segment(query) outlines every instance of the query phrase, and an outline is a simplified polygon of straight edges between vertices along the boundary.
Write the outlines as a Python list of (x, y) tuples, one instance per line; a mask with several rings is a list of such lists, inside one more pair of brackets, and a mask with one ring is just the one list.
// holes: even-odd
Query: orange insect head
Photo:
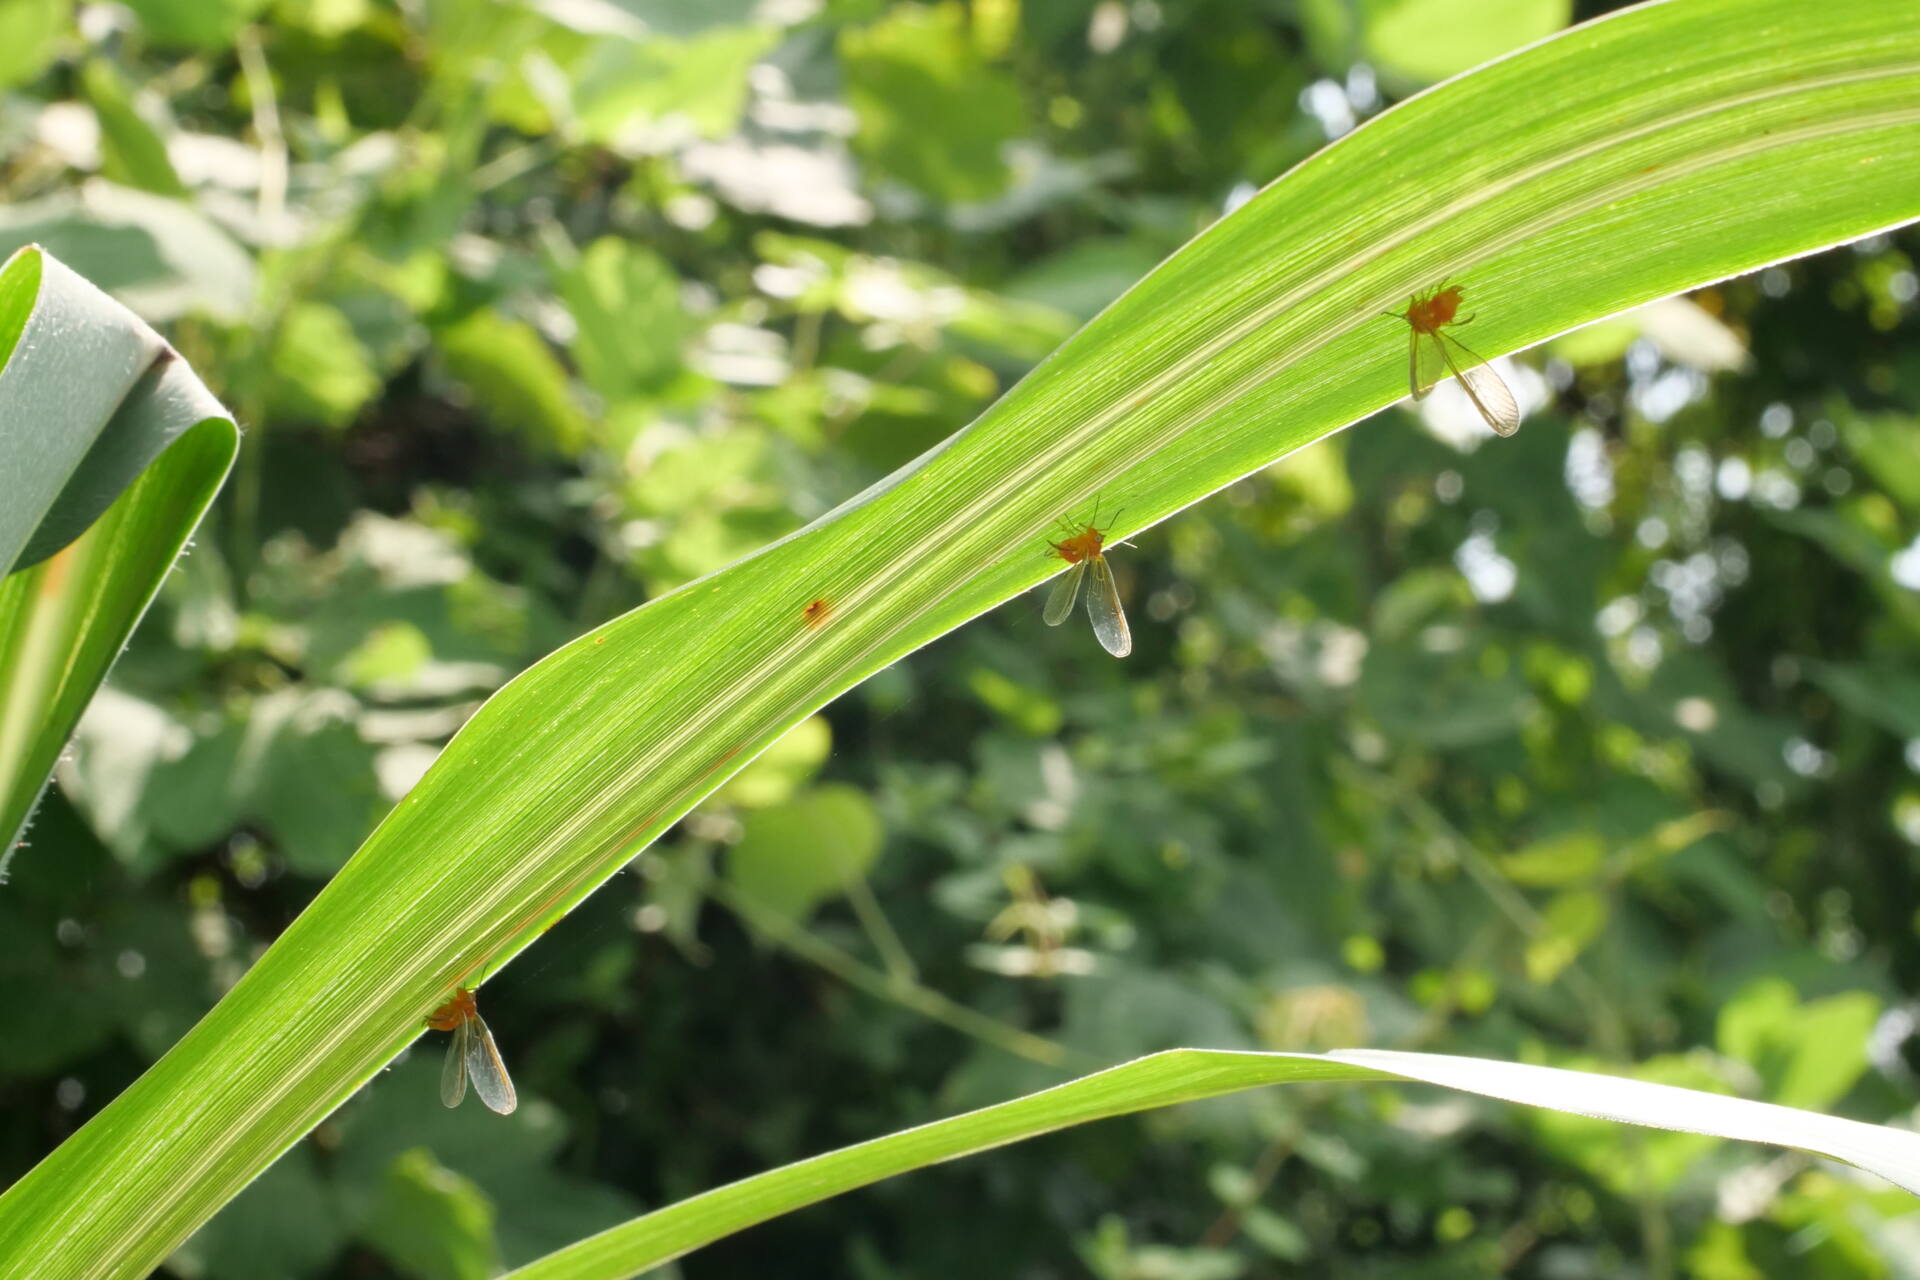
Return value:
[(456, 990), (452, 998), (428, 1017), (427, 1022), (431, 1029), (439, 1031), (451, 1031), (461, 1024), (478, 1016), (477, 1003), (470, 991), (462, 987)]
[[(1084, 597), (1097, 639), (1108, 652), (1119, 658), (1131, 652), (1131, 640), (1111, 569), (1102, 552), (1107, 541), (1107, 529), (1100, 526), (1100, 512), (1097, 505), (1090, 518), (1083, 521), (1067, 518), (1059, 523), (1067, 536), (1049, 544), (1051, 554), (1070, 566), (1057, 576), (1042, 615), (1047, 626), (1060, 626), (1072, 612), (1076, 600)], [(1116, 511), (1110, 520), (1117, 522), (1120, 513)]]
[(1443, 284), (1430, 292), (1413, 297), (1403, 317), (1417, 333), (1435, 334), (1441, 327), (1454, 323), (1463, 299), (1463, 290), (1458, 286), (1451, 286)]
[(1085, 525), (1082, 531), (1050, 544), (1057, 556), (1070, 564), (1089, 560), (1100, 555), (1105, 541), (1104, 532), (1092, 525)]

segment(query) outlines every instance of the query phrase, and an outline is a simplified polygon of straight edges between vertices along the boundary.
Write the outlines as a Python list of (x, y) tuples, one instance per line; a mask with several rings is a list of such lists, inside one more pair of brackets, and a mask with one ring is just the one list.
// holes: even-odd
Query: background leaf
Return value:
[(880, 853), (882, 825), (864, 793), (854, 787), (829, 786), (812, 789), (786, 801), (749, 814), (744, 831), (728, 856), (728, 877), (738, 891), (757, 906), (793, 919), (804, 919), (820, 902), (844, 892), (849, 881), (864, 876)]
[[(884, 175), (906, 183), (933, 198), (948, 201), (980, 199), (997, 194), (1006, 186), (1007, 169), (1002, 150), (1019, 132), (1023, 116), (1016, 86), (1002, 74), (988, 67), (971, 46), (961, 9), (952, 4), (902, 8), (867, 28), (843, 33), (841, 47), (850, 104), (861, 118), (862, 157)], [(929, 128), (937, 132), (937, 145), (927, 146), (922, 134)]]

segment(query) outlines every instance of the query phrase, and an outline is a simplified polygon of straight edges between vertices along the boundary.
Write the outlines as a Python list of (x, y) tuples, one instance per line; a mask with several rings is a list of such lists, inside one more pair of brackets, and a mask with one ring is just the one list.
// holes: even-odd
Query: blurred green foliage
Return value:
[[(1138, 646), (1123, 664), (1023, 602), (915, 654), (795, 730), (487, 988), (487, 1012), (526, 1101), (510, 1120), (436, 1103), (437, 1036), (352, 1100), (176, 1255), (181, 1277), (480, 1276), (717, 1182), (1167, 1046), (1391, 1046), (1593, 1067), (1883, 1121), (1914, 1110), (1920, 913), (1920, 289), (1910, 231), (1781, 267), (1567, 336), (1510, 373), (1533, 415), (1513, 442), (1491, 442), (1437, 396), (1421, 418), (1396, 411), (1243, 482), (1114, 555)], [(0, 1179), (22, 1173), (187, 1028), (318, 888), (490, 689), (563, 639), (792, 530), (951, 433), (1146, 269), (1258, 185), (1395, 97), (1577, 18), (1565, 1), (1370, 0), (1366, 4), (1119, 0), (138, 1), (121, 7), (15, 0), (0, 8), (7, 155), (0, 249), (36, 239), (158, 323), (250, 428), (235, 481), (87, 718), (0, 902)], [(760, 1229), (678, 1264), (684, 1275), (1243, 1277), (1316, 1275), (1911, 1276), (1919, 1222), (1907, 1197), (1800, 1157), (1416, 1092), (1299, 1089), (1107, 1123), (905, 1179)]]

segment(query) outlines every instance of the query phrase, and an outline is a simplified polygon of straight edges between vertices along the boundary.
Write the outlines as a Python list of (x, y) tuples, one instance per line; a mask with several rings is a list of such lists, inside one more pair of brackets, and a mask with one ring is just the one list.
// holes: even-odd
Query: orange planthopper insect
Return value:
[(1078, 524), (1066, 519), (1062, 522), (1069, 535), (1049, 544), (1054, 555), (1071, 565), (1051, 591), (1043, 612), (1044, 622), (1057, 627), (1070, 616), (1084, 580), (1092, 578), (1086, 589), (1087, 610), (1097, 639), (1112, 656), (1125, 658), (1131, 651), (1131, 638), (1110, 566), (1103, 554), (1106, 533), (1094, 523)]
[(1406, 321), (1410, 325), (1409, 376), (1411, 395), (1417, 400), (1425, 397), (1435, 385), (1449, 376), (1454, 377), (1484, 422), (1501, 437), (1512, 436), (1519, 429), (1521, 417), (1517, 401), (1499, 375), (1483, 360), (1446, 331), (1449, 327), (1467, 324), (1474, 317), (1458, 315), (1464, 290), (1443, 282), (1427, 293), (1413, 296), (1405, 313), (1382, 313)]
[(518, 1100), (493, 1037), (479, 1013), (472, 993), (463, 987), (456, 990), (453, 997), (427, 1019), (429, 1028), (452, 1033), (441, 1077), (441, 1099), (448, 1108), (457, 1107), (464, 1098), (469, 1078), (485, 1106), (502, 1115), (513, 1113)]

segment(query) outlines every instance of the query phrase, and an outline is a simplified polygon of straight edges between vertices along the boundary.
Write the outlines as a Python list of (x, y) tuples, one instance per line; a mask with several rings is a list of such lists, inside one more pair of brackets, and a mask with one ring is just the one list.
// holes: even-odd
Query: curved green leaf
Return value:
[[(0, 504), (0, 576), (45, 557), (76, 536), (114, 497), (111, 493), (91, 505), (66, 500), (67, 487), (99, 446), (122, 401), (167, 349), (163, 340), (124, 308), (39, 249), (31, 245), (13, 254), (0, 277), (0, 299), (5, 302), (4, 332), (11, 337), (0, 374), (0, 476), (6, 477), (6, 501)], [(128, 478), (160, 451), (156, 447), (126, 473)]]
[(1387, 1079), (1424, 1082), (1495, 1098), (1627, 1123), (1793, 1147), (1856, 1164), (1920, 1195), (1920, 1134), (1678, 1087), (1569, 1070), (1451, 1056), (1376, 1050), (1347, 1050), (1320, 1055), (1183, 1049), (1154, 1054), (1044, 1091), (781, 1167), (679, 1202), (582, 1241), (510, 1273), (509, 1280), (601, 1280), (638, 1274), (746, 1227), (888, 1177), (1078, 1124), (1273, 1084)]
[(238, 443), (236, 426), (188, 368), (145, 323), (44, 252), (30, 248), (17, 253), (0, 276), (0, 337), (10, 328), (17, 337), (0, 380), (0, 460), (6, 486), (0, 497), (0, 554), (16, 553), (24, 567), (0, 580), (0, 837), (0, 876), (59, 751), (230, 469)]
[(788, 726), (864, 677), (1049, 574), (1045, 531), (1061, 514), (1124, 506), (1121, 534), (1138, 529), (1403, 395), (1405, 327), (1378, 314), (1446, 275), (1466, 285), (1478, 314), (1474, 347), (1491, 357), (1666, 294), (1920, 217), (1920, 32), (1898, 8), (1866, 0), (1684, 0), (1630, 10), (1523, 51), (1407, 102), (1315, 156), (1167, 261), (948, 444), (801, 533), (579, 639), (515, 680), (486, 705), (322, 895), (216, 1009), (144, 1077), (0, 1199), (0, 1272), (30, 1275), (37, 1260), (88, 1258), (90, 1275), (146, 1269), (411, 1040), (454, 985), (479, 983)]

